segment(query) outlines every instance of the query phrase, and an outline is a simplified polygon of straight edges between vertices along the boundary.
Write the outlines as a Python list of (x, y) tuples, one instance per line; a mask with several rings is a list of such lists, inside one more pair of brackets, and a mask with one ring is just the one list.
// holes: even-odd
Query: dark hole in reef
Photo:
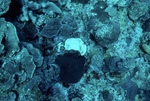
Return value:
[(1, 59), (0, 62), (0, 68), (1, 68), (3, 63)]
[(79, 56), (79, 54), (77, 53), (66, 53), (63, 55), (58, 55), (55, 61), (56, 63), (60, 68), (60, 73), (59, 75), (62, 81), (66, 83), (77, 83), (81, 78), (84, 72), (84, 65), (86, 60), (84, 56)]
[(71, 86), (67, 83), (63, 82), (63, 87), (69, 88), (67, 87)]
[(84, 4), (86, 4), (91, 0), (71, 0), (71, 2)]
[(15, 0), (11, 0), (11, 1), (8, 12), (2, 16), (4, 17), (6, 21), (11, 21), (17, 18), (22, 12), (21, 11), (22, 5), (18, 2)]
[(8, 51), (8, 47), (7, 46), (5, 37), (4, 36), (1, 42), (5, 47), (4, 48), (4, 55), (5, 57)]

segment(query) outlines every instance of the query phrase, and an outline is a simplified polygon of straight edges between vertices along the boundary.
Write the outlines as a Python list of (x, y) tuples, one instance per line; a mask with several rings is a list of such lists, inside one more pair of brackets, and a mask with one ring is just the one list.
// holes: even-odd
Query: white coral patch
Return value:
[(86, 53), (86, 50), (87, 48), (83, 41), (79, 38), (68, 38), (65, 42), (65, 50), (72, 50), (79, 51), (82, 56)]

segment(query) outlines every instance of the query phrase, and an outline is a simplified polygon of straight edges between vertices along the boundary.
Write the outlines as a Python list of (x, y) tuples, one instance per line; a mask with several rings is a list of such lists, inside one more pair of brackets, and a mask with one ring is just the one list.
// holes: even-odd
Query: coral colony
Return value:
[(0, 101), (150, 101), (150, 0), (0, 0)]

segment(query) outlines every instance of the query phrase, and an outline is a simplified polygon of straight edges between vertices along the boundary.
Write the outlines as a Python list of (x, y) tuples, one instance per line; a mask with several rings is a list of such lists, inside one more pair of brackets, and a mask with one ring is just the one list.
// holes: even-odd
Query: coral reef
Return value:
[(150, 26), (150, 4), (149, 0), (0, 0), (0, 101), (150, 101)]

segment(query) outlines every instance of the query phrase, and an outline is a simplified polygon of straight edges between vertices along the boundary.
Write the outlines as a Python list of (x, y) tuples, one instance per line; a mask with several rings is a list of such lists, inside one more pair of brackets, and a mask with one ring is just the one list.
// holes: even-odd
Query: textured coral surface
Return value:
[(150, 101), (150, 0), (0, 0), (0, 101)]

